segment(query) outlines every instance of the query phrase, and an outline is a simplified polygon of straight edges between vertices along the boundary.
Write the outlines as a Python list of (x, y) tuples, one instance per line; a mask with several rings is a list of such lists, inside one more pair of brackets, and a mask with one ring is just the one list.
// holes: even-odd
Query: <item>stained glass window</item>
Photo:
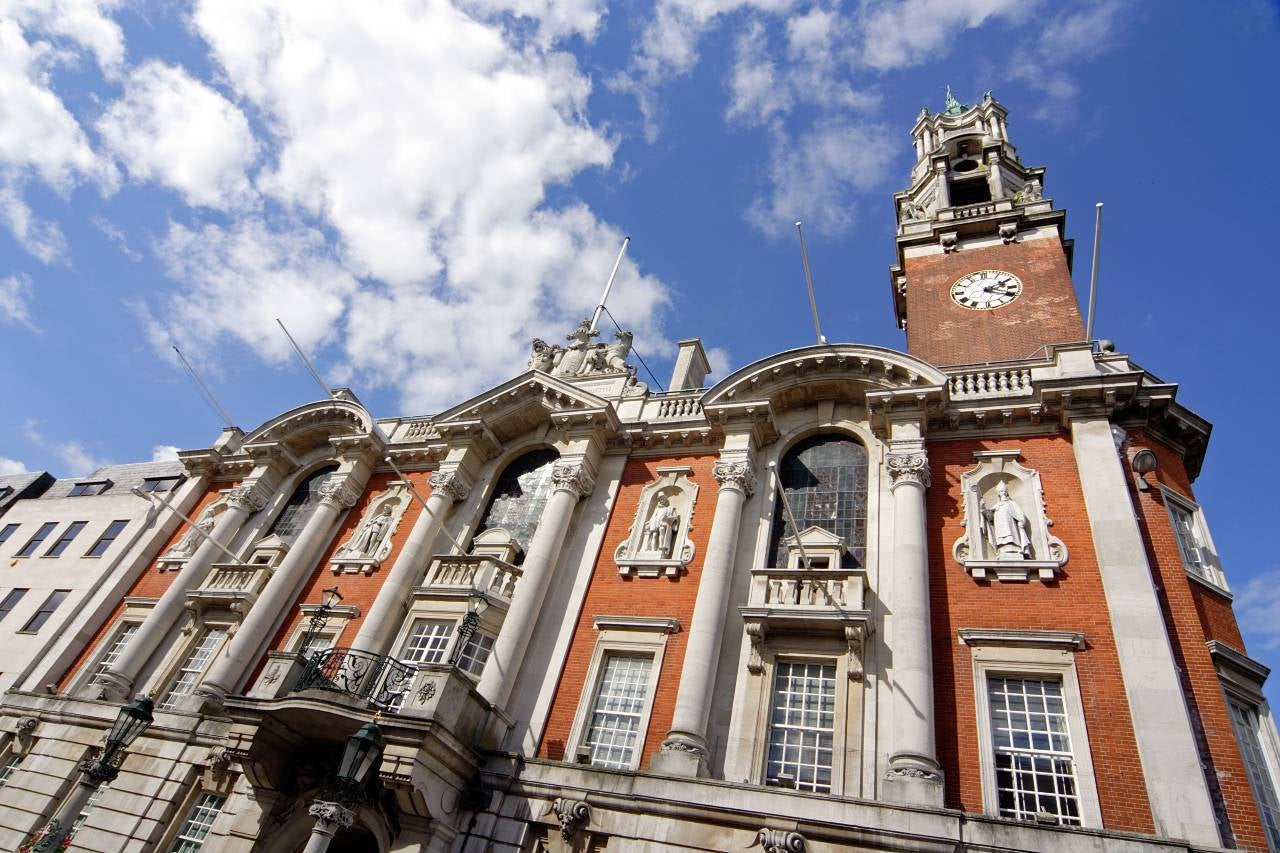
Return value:
[(300, 483), (273, 524), (270, 533), (286, 538), (296, 535), (302, 528), (319, 503), (321, 487), (337, 467), (331, 466), (315, 471)]
[(861, 444), (845, 436), (819, 435), (801, 441), (785, 455), (778, 469), (782, 487), (790, 504), (798, 529), (793, 532), (781, 501), (777, 501), (773, 526), (771, 555), (773, 567), (786, 565), (784, 539), (811, 526), (817, 526), (843, 538), (855, 565), (865, 565), (867, 510), (867, 452)]
[(554, 450), (544, 449), (525, 454), (508, 465), (499, 479), (482, 522), (476, 533), (492, 528), (501, 528), (509, 532), (520, 548), (516, 561), (522, 562), (551, 491), (551, 472), (559, 456)]

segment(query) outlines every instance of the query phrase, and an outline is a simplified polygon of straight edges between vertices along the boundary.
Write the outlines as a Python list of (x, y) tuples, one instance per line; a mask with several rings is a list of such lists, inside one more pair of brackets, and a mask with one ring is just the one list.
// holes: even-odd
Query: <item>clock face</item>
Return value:
[(961, 278), (953, 284), (950, 291), (952, 300), (964, 308), (975, 310), (988, 310), (998, 308), (1011, 303), (1022, 294), (1022, 283), (1017, 277), (1010, 273), (998, 270), (982, 270), (970, 273)]

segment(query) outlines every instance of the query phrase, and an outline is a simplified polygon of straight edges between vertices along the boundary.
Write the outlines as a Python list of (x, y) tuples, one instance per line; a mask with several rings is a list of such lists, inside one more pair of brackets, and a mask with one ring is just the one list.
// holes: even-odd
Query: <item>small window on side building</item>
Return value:
[(172, 491), (179, 483), (182, 477), (178, 476), (170, 476), (172, 477), (145, 478), (142, 487), (142, 491), (149, 493), (160, 493)]
[(101, 481), (92, 481), (76, 482), (68, 494), (69, 497), (82, 496), (95, 496), (103, 493), (111, 485), (110, 481), (105, 480)]
[(62, 554), (69, 545), (88, 523), (84, 521), (77, 521), (70, 524), (62, 534), (49, 549), (44, 556), (49, 557), (56, 557)]
[(54, 590), (36, 612), (23, 627), (19, 633), (36, 633), (48, 620), (70, 593), (70, 590)]
[(106, 530), (102, 535), (86, 554), (87, 557), (100, 557), (105, 553), (128, 524), (128, 520), (116, 520), (111, 522)]
[(35, 534), (16, 554), (17, 557), (28, 557), (32, 555), (48, 536), (52, 533), (56, 526), (56, 522), (47, 522), (42, 524)]
[(3, 620), (8, 614), (20, 601), (29, 590), (25, 588), (15, 588), (8, 593), (0, 603), (0, 620)]
[(5, 525), (0, 531), (0, 545), (7, 541), (18, 528), (20, 525), (17, 523), (11, 523)]

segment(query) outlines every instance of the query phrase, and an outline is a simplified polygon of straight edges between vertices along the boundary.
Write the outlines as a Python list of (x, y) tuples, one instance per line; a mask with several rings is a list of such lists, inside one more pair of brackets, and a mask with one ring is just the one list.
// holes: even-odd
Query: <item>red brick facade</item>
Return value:
[[(912, 258), (905, 260), (908, 352), (938, 366), (1026, 358), (1045, 343), (1073, 342), (1084, 339), (1084, 330), (1063, 246), (1059, 240), (1050, 238), (977, 248), (963, 247), (956, 252)], [(950, 298), (950, 286), (965, 273), (986, 269), (999, 269), (1018, 275), (1024, 287), (1021, 297), (1001, 308), (985, 311), (962, 308)]]

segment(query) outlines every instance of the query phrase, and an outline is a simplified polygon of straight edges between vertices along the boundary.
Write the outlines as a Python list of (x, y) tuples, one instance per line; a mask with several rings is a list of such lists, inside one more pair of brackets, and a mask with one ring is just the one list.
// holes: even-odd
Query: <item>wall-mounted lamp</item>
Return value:
[(1147, 480), (1145, 476), (1155, 471), (1158, 466), (1158, 460), (1154, 452), (1148, 449), (1141, 449), (1131, 459), (1131, 468), (1135, 474), (1135, 481), (1139, 491), (1147, 491), (1151, 490), (1151, 485)]

